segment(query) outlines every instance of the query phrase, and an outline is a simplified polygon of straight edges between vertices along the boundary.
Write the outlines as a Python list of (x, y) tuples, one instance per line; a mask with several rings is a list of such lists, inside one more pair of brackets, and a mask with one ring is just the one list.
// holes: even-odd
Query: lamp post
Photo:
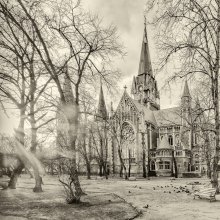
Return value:
[[(146, 178), (147, 177), (146, 168), (146, 158), (145, 143), (144, 136), (144, 132), (141, 132), (142, 140), (142, 150), (143, 154), (142, 157), (143, 155), (142, 159), (143, 171), (143, 177)], [(149, 165), (149, 162), (148, 163)]]

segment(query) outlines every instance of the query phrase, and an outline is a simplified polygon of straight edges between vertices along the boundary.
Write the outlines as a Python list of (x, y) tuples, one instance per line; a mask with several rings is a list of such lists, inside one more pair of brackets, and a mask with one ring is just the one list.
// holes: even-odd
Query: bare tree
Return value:
[[(0, 5), (5, 16), (24, 34), (36, 51), (42, 63), (55, 84), (60, 97), (63, 111), (68, 123), (68, 130), (69, 148), (72, 152), (72, 158), (71, 163), (72, 165), (70, 177), (73, 182), (75, 190), (74, 197), (68, 202), (79, 202), (82, 192), (77, 172), (76, 161), (76, 144), (79, 122), (79, 111), (80, 87), (83, 80), (90, 76), (97, 74), (106, 73), (101, 75), (105, 80), (113, 73), (107, 69), (107, 63), (109, 63), (111, 56), (122, 54), (121, 46), (118, 42), (116, 28), (111, 26), (106, 28), (102, 26), (98, 17), (92, 17), (87, 13), (83, 13), (78, 6), (80, 2), (68, 1), (64, 3), (55, 3), (51, 5), (51, 1), (32, 1), (30, 4), (22, 0), (18, 0), (14, 3), (6, 1), (2, 1)], [(62, 87), (63, 73), (71, 82), (74, 86), (74, 101), (70, 100), (66, 97)], [(29, 33), (26, 28), (22, 26), (18, 20), (19, 16), (25, 18), (33, 28), (38, 43), (36, 44), (33, 38)], [(59, 42), (64, 50), (62, 57), (55, 53), (57, 48), (55, 44), (54, 48), (51, 48), (51, 42), (54, 43), (54, 41)], [(51, 11), (45, 10), (45, 4), (50, 5)], [(66, 67), (67, 63), (70, 71), (63, 71)], [(104, 65), (96, 65), (98, 61)], [(101, 67), (102, 71), (99, 70)]]
[(148, 5), (148, 12), (151, 13), (154, 9), (158, 9), (157, 13), (152, 22), (158, 26), (158, 45), (163, 52), (162, 65), (163, 66), (169, 62), (173, 57), (179, 62), (179, 71), (175, 72), (170, 78), (169, 81), (179, 77), (181, 78), (185, 76), (204, 79), (209, 83), (209, 89), (212, 97), (215, 129), (215, 153), (212, 171), (212, 186), (218, 189), (218, 174), (217, 170), (219, 158), (219, 137), (220, 133), (219, 118), (219, 93), (218, 89), (219, 85), (219, 72), (220, 34), (220, 1), (218, 0), (203, 1), (191, 0), (180, 0), (176, 1), (170, 0), (166, 1), (158, 0), (151, 0)]
[[(42, 104), (42, 96), (51, 80), (51, 78), (46, 77), (45, 69), (40, 62), (36, 50), (19, 28), (12, 24), (9, 19), (4, 13), (4, 9), (2, 6), (1, 20), (2, 24), (1, 35), (1, 60), (3, 64), (2, 67), (2, 82), (1, 91), (4, 97), (5, 96), (19, 109), (23, 109), (22, 115), (20, 115), (23, 121), (21, 126), (23, 130), (24, 128), (26, 118), (30, 122), (32, 134), (31, 137), (32, 140), (30, 149), (33, 154), (36, 154), (37, 142), (37, 133), (38, 129), (45, 125), (53, 119), (43, 120), (47, 114), (45, 112), (50, 106), (46, 105), (42, 106), (39, 105), (40, 101)], [(35, 176), (36, 184), (34, 190), (36, 192), (42, 192), (41, 183), (41, 179), (36, 163), (33, 167)], [(35, 35), (33, 29), (29, 27), (28, 32), (36, 44)], [(13, 189), (16, 185), (16, 180), (13, 180), (14, 176), (13, 175), (9, 185), (13, 183)], [(19, 18), (22, 26), (28, 25), (22, 20), (24, 18)], [(14, 101), (22, 99), (21, 100), (20, 106)], [(8, 101), (4, 99), (2, 102), (4, 105)], [(44, 78), (44, 83), (42, 86), (42, 78)], [(16, 172), (21, 173), (22, 168)], [(24, 134), (24, 130), (20, 132)]]
[(108, 164), (108, 156), (109, 150), (110, 136), (108, 119), (97, 119), (93, 124), (90, 129), (90, 132), (92, 140), (93, 145), (92, 148), (94, 149), (95, 153), (95, 155), (94, 156), (99, 166), (99, 175), (102, 176), (104, 175), (106, 178), (107, 180), (109, 173), (107, 168)]

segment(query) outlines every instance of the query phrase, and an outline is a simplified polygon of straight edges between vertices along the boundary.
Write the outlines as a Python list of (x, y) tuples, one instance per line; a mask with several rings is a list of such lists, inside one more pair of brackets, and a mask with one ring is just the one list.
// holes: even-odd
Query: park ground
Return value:
[[(81, 179), (81, 183), (83, 190), (88, 194), (82, 197), (82, 203), (69, 205), (65, 203), (65, 198), (63, 189), (56, 177), (46, 176), (43, 178), (44, 184), (43, 186), (44, 192), (40, 193), (33, 193), (32, 189), (34, 185), (34, 180), (30, 179), (28, 175), (22, 175), (18, 183), (17, 189), (13, 190), (0, 190), (0, 220), (7, 220), (42, 219), (65, 219), (84, 220), (88, 219), (95, 220), (104, 219), (102, 220), (113, 219), (121, 220), (126, 219), (153, 219), (157, 220), (176, 219), (190, 220), (191, 219), (198, 220), (220, 219), (220, 195), (216, 195), (217, 201), (211, 203), (205, 199), (193, 199), (192, 191), (209, 182), (206, 178), (191, 179), (151, 178), (150, 180), (146, 179), (139, 179), (135, 181), (127, 181), (115, 178), (107, 180), (93, 177), (90, 181), (83, 177)], [(0, 178), (0, 181), (3, 182), (7, 180), (6, 178)]]

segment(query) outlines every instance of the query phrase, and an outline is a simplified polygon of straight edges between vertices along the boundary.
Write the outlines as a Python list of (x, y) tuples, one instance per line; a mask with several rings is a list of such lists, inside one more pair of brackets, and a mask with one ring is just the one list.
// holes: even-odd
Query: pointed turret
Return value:
[[(67, 73), (66, 75), (65, 73), (64, 80), (63, 88), (64, 96), (65, 98), (67, 103), (74, 103), (74, 98), (72, 89), (71, 85), (71, 81), (69, 77), (68, 72)], [(66, 67), (66, 71), (68, 71), (68, 70)]]
[(188, 111), (191, 107), (191, 100), (192, 100), (189, 90), (188, 83), (186, 80), (185, 83), (183, 93), (181, 99), (182, 108), (183, 110), (187, 110)]
[(188, 83), (186, 79), (183, 92), (182, 97), (183, 99), (183, 97), (187, 97), (191, 98), (191, 96), (189, 90)]
[(185, 127), (186, 126), (188, 125), (188, 121), (191, 114), (191, 110), (192, 108), (191, 103), (192, 99), (190, 94), (188, 84), (186, 80), (185, 83), (182, 98), (181, 96), (181, 101), (182, 117), (182, 123)]
[(96, 117), (96, 119), (100, 120), (98, 119), (101, 119), (106, 120), (108, 116), (105, 102), (104, 97), (102, 86), (101, 84), (100, 91), (99, 100), (97, 112)]
[(136, 79), (134, 75), (131, 89), (131, 94), (133, 94), (133, 95), (137, 93), (136, 83)]
[(139, 67), (138, 75), (144, 74), (143, 73), (152, 75), (152, 68), (150, 56), (149, 49), (147, 34), (146, 23), (145, 21), (144, 33), (142, 45), (141, 52)]

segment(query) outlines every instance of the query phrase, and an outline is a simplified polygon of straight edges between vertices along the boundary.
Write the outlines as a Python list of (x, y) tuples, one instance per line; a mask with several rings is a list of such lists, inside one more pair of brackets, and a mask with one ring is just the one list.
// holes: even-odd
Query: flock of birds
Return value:
[[(188, 190), (187, 186), (178, 186), (180, 187), (175, 186), (172, 184), (168, 185), (162, 186), (155, 186), (154, 185), (153, 190), (164, 189), (163, 193), (170, 193), (171, 195), (172, 191), (175, 193), (179, 193), (184, 192), (188, 194), (190, 193), (189, 188)], [(136, 185), (133, 187), (136, 188), (142, 189), (142, 187), (139, 187)], [(128, 191), (128, 193), (131, 193), (131, 191)]]
[(172, 191), (171, 193), (172, 189), (174, 193), (179, 193), (184, 192), (188, 194), (190, 193), (189, 188), (188, 190), (187, 186), (181, 186), (177, 187), (172, 185), (174, 184), (169, 184), (171, 185), (167, 185), (163, 187), (164, 186), (159, 186), (153, 187), (153, 190), (160, 189), (168, 189), (162, 193), (170, 193), (171, 195)]
[[(153, 190), (159, 190), (161, 191), (162, 189), (163, 193), (169, 193), (167, 194), (176, 193), (187, 193), (189, 195), (191, 193), (189, 189), (188, 189), (186, 185), (184, 186), (174, 186), (171, 182), (171, 184), (163, 186), (159, 186), (159, 185), (153, 187)], [(142, 208), (148, 209), (149, 207), (148, 203), (147, 205), (146, 205)], [(137, 188), (142, 189), (142, 187), (138, 187), (136, 184), (133, 188)], [(129, 194), (133, 192), (129, 191), (128, 191)]]

